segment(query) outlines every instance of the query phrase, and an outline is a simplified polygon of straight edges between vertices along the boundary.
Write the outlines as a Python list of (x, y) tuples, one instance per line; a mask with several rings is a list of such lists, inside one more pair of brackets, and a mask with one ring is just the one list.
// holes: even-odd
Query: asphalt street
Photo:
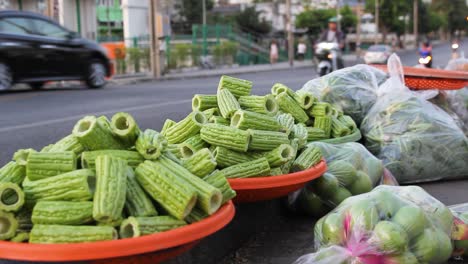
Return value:
[[(39, 91), (21, 90), (0, 93), (0, 164), (6, 163), (17, 149), (24, 148), (40, 149), (71, 133), (73, 126), (77, 120), (86, 115), (104, 115), (111, 116), (116, 112), (123, 111), (131, 113), (136, 119), (142, 128), (151, 128), (159, 130), (166, 119), (181, 120), (191, 109), (191, 98), (194, 93), (215, 93), (219, 77), (178, 80), (140, 83), (141, 84), (122, 86), (116, 85), (97, 90), (91, 90), (79, 87), (48, 89)], [(254, 82), (253, 94), (265, 94), (275, 82), (281, 82), (295, 89), (301, 88), (304, 83), (316, 76), (314, 69), (310, 68), (243, 74), (237, 76)], [(450, 181), (452, 182), (423, 184), (427, 190), (446, 203), (450, 204), (468, 201), (468, 196), (465, 191), (468, 186), (468, 181)], [(446, 64), (450, 57), (450, 49), (447, 43), (434, 48), (434, 66), (441, 66)], [(401, 56), (404, 65), (413, 65), (417, 63), (417, 53), (413, 51), (405, 51)], [(468, 55), (468, 46), (462, 46)]]

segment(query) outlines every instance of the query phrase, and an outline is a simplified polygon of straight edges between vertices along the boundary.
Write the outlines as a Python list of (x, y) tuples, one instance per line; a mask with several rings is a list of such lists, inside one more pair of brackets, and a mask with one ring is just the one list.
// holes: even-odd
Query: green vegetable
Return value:
[(261, 114), (244, 110), (238, 110), (232, 115), (231, 120), (231, 126), (241, 129), (253, 129), (262, 130), (275, 131), (279, 131), (283, 128), (278, 121), (274, 117)]
[[(283, 174), (287, 174), (291, 171), (290, 170), (295, 158), (293, 158), (294, 159), (292, 159), (283, 165), (282, 164), (281, 168)], [(297, 139), (294, 139), (290, 141), (290, 146), (291, 146), (293, 151), (292, 154), (295, 157), (296, 157), (299, 148), (298, 141)]]
[(165, 151), (165, 154), (170, 153), (178, 159), (182, 158), (182, 153), (181, 153), (179, 144), (167, 144)]
[(29, 232), (18, 232), (14, 237), (10, 239), (10, 242), (18, 243), (27, 242), (29, 241)]
[(30, 153), (35, 152), (37, 152), (33, 149), (29, 148), (30, 149), (21, 149), (15, 152), (13, 156), (13, 161), (15, 161), (18, 165), (22, 166), (26, 166), (28, 157)]
[(194, 189), (198, 195), (197, 206), (208, 214), (210, 215), (214, 213), (218, 210), (221, 205), (222, 199), (222, 193), (216, 188), (207, 183), (200, 178), (194, 175), (189, 171), (180, 165), (164, 157), (162, 157), (154, 163), (171, 172), (178, 177), (184, 181), (186, 185)]
[(284, 174), (281, 168), (282, 167), (274, 167), (276, 168), (272, 168), (271, 167), (269, 176), (275, 176), (282, 175)]
[(404, 229), (397, 224), (389, 221), (380, 221), (375, 227), (372, 233), (372, 237), (370, 239), (371, 243), (377, 245), (380, 251), (390, 254), (395, 253), (397, 254), (406, 251), (407, 245), (409, 240), (407, 235)]
[(197, 111), (190, 113), (187, 117), (180, 121), (176, 124), (167, 129), (166, 136), (168, 143), (175, 144), (180, 143), (197, 134), (198, 134), (201, 128), (207, 121), (206, 116), (201, 112)]
[(425, 218), (424, 212), (421, 208), (414, 206), (405, 206), (401, 208), (396, 213), (391, 220), (392, 222), (396, 223), (400, 226), (405, 230), (407, 234), (409, 239), (412, 239), (422, 233), (427, 223), (426, 216)]
[(257, 96), (254, 95), (250, 96), (242, 96), (238, 98), (239, 105), (240, 105), (242, 109), (262, 114), (273, 116), (278, 112), (279, 107), (273, 95)]
[(164, 136), (154, 130), (150, 129), (146, 129), (144, 132), (139, 135), (135, 143), (135, 147), (138, 152), (146, 159), (153, 160), (158, 158), (164, 151), (167, 145), (167, 141)]
[(224, 75), (220, 77), (220, 79), (218, 87), (218, 91), (221, 90), (226, 89), (230, 91), (236, 98), (238, 98), (242, 96), (249, 96), (252, 88), (252, 82), (247, 80), (240, 79)]
[(296, 95), (295, 99), (304, 110), (308, 110), (310, 108), (316, 103), (317, 99), (312, 93), (299, 90), (301, 91), (296, 91)]
[(203, 180), (214, 187), (220, 190), (222, 194), (223, 198), (221, 204), (223, 204), (234, 198), (236, 196), (236, 192), (232, 189), (223, 172), (219, 171), (220, 170), (215, 170), (209, 175), (204, 177)]
[(306, 147), (302, 152), (296, 159), (293, 163), (291, 168), (293, 172), (301, 171), (306, 170), (312, 167), (318, 163), (319, 163), (322, 158), (322, 154), (319, 148), (318, 148), (311, 146)]
[(344, 218), (342, 214), (336, 213), (332, 213), (326, 216), (325, 216), (324, 220), (322, 224), (322, 231), (323, 237), (322, 239), (325, 244), (343, 245), (345, 241), (345, 236), (346, 236), (344, 228)]
[(345, 115), (338, 117), (338, 120), (342, 123), (347, 126), (350, 131), (355, 131), (357, 128), (357, 126), (353, 119), (349, 116), (348, 115)]
[(20, 187), (16, 183), (6, 182), (0, 182), (0, 210), (9, 212), (11, 211), (15, 212), (19, 210), (23, 205), (25, 201), (25, 197), (24, 193)]
[(250, 161), (251, 160), (251, 156), (247, 153), (234, 151), (227, 148), (217, 146), (212, 152), (218, 167), (223, 168), (227, 167), (241, 163)]
[(197, 201), (197, 194), (193, 187), (187, 185), (185, 181), (176, 175), (170, 170), (158, 163), (148, 161), (143, 162), (135, 169), (136, 178), (141, 187), (155, 200), (171, 215), (181, 220), (187, 216), (195, 205)]
[(120, 112), (115, 114), (114, 114), (111, 120), (111, 126), (112, 132), (121, 143), (128, 148), (133, 146), (140, 132), (140, 130), (135, 120), (131, 115), (127, 113)]
[[(350, 217), (350, 228), (356, 232), (361, 232), (369, 231), (373, 230), (375, 226), (376, 226), (380, 219), (377, 208), (371, 200), (364, 199), (366, 200), (360, 200), (355, 202), (351, 204), (349, 208), (348, 213)], [(388, 203), (390, 201), (384, 201)]]
[(332, 117), (331, 120), (331, 135), (334, 139), (335, 138), (343, 137), (350, 134), (351, 132), (347, 126), (340, 121), (335, 117)]
[(238, 102), (235, 97), (230, 91), (226, 89), (221, 89), (223, 90), (218, 90), (217, 96), (218, 106), (222, 117), (226, 118), (230, 118), (233, 113), (241, 108)]
[(329, 163), (327, 172), (333, 174), (338, 180), (341, 186), (348, 186), (353, 183), (354, 183), (357, 177), (356, 176), (357, 171), (356, 170), (352, 164), (343, 160), (336, 160)]
[(227, 178), (245, 178), (259, 176), (264, 176), (268, 175), (270, 171), (270, 167), (266, 158), (261, 158), (251, 161), (242, 163), (225, 168), (221, 171), (225, 176)]
[(201, 138), (208, 143), (212, 145), (224, 147), (232, 150), (244, 152), (248, 150), (251, 137), (249, 132), (245, 131), (235, 128), (227, 126), (216, 124), (207, 124), (203, 126), (200, 132)]
[(0, 182), (10, 182), (18, 184), (22, 183), (26, 175), (25, 168), (24, 166), (18, 164), (14, 161), (10, 161), (0, 169)]
[(435, 230), (430, 228), (425, 228), (422, 234), (421, 234), (412, 241), (411, 250), (416, 257), (420, 263), (431, 263), (437, 256), (439, 248), (437, 236)]
[(70, 151), (65, 152), (58, 152), (50, 153), (52, 152), (45, 153), (39, 152), (29, 153), (28, 159), (26, 167), (26, 174), (29, 180), (33, 181), (42, 179), (54, 176), (71, 171), (76, 170), (77, 166), (77, 161), (75, 153)]
[(78, 157), (84, 150), (85, 152), (85, 147), (80, 142), (77, 137), (72, 134), (69, 135), (63, 138), (54, 144), (52, 146), (47, 152), (56, 152), (73, 151)]
[(73, 129), (73, 134), (84, 147), (89, 150), (117, 149), (122, 149), (125, 147), (114, 136), (112, 132), (108, 127), (101, 125), (97, 118), (93, 116), (86, 116), (77, 122)]
[(79, 226), (57, 225), (34, 225), (33, 229), (31, 230), (29, 242), (31, 243), (44, 244), (59, 244), (76, 243), (100, 241), (117, 239), (117, 232), (113, 227), (107, 226)]
[(309, 116), (318, 117), (328, 116), (331, 115), (332, 109), (331, 105), (329, 103), (323, 102), (316, 102), (312, 107), (309, 112)]
[(220, 116), (213, 116), (209, 119), (209, 123), (213, 123), (218, 124), (229, 126), (230, 125), (230, 121), (229, 120), (224, 118)]
[(373, 185), (370, 178), (367, 174), (362, 171), (357, 171), (356, 174), (356, 179), (348, 186), (347, 187), (350, 192), (354, 195), (362, 194), (363, 193), (369, 192), (373, 189)]
[(178, 123), (170, 119), (166, 119), (160, 132), (162, 134), (160, 135), (166, 136), (167, 132), (168, 129)]
[(314, 122), (314, 127), (323, 130), (326, 138), (330, 138), (331, 134), (332, 126), (332, 121), (330, 116), (316, 116)]
[(299, 148), (300, 148), (304, 147), (307, 143), (308, 139), (308, 131), (306, 127), (304, 125), (300, 124), (297, 124), (293, 126), (292, 136), (297, 139), (298, 139)]
[(310, 141), (314, 141), (328, 138), (326, 134), (325, 135), (325, 131), (320, 128), (314, 127), (306, 127), (307, 133), (308, 131), (308, 137), (307, 139), (310, 143)]
[(263, 155), (267, 160), (271, 168), (276, 167), (278, 167), (295, 158), (295, 152), (293, 148), (288, 144), (282, 144), (273, 150), (268, 152)]
[(249, 150), (253, 150), (264, 151), (272, 150), (282, 144), (287, 144), (290, 142), (287, 134), (282, 132), (269, 131), (255, 130), (250, 129), (247, 131), (251, 137), (248, 147)]
[(17, 231), (18, 226), (18, 222), (15, 218), (13, 214), (8, 212), (0, 211), (0, 227), (1, 225), (0, 232), (0, 240), (7, 240), (14, 237)]
[(294, 123), (294, 118), (291, 114), (285, 113), (281, 113), (276, 116), (277, 121), (285, 128), (287, 133), (293, 131)]
[(337, 179), (334, 175), (329, 173), (325, 173), (320, 177), (315, 180), (312, 181), (311, 184), (315, 192), (322, 197), (326, 197), (324, 198), (330, 197), (335, 193), (337, 192), (339, 187), (339, 183)]
[(211, 108), (215, 108), (218, 107), (217, 96), (218, 95), (209, 95), (195, 94), (192, 99), (192, 110), (195, 111), (203, 111)]
[(112, 131), (111, 124), (111, 123), (107, 117), (103, 115), (101, 116), (100, 116), (96, 118), (98, 123), (103, 127), (106, 129), (109, 129), (107, 130)]
[(82, 153), (81, 160), (81, 164), (82, 168), (95, 169), (96, 164), (95, 162), (97, 157), (103, 155), (107, 155), (112, 157), (121, 159), (126, 161), (128, 165), (132, 167), (132, 168), (136, 168), (138, 165), (144, 161), (144, 159), (139, 153), (135, 151), (123, 150), (98, 150), (96, 151), (86, 151)]
[(181, 157), (186, 158), (190, 158), (193, 154), (202, 149), (208, 147), (208, 144), (201, 138), (200, 134), (194, 135), (196, 136), (191, 137), (179, 145), (179, 149), (180, 151)]
[(295, 98), (299, 96), (291, 89), (285, 85), (280, 83), (276, 83), (272, 86), (271, 90), (272, 94), (276, 96), (281, 94), (284, 93), (295, 99)]
[(127, 181), (127, 164), (124, 160), (107, 155), (102, 155), (97, 157), (96, 158), (96, 189), (94, 193), (93, 206), (93, 218), (97, 221), (107, 223), (114, 221), (120, 218), (125, 204)]
[(290, 113), (294, 118), (297, 124), (298, 123), (304, 123), (310, 119), (306, 113), (296, 101), (286, 93), (281, 93), (276, 96), (276, 97), (280, 110), (286, 113)]
[(208, 120), (212, 119), (210, 118), (214, 116), (218, 116), (220, 115), (219, 108), (217, 107), (213, 107), (215, 108), (210, 108), (203, 111), (203, 112)]
[(139, 184), (136, 178), (133, 170), (131, 167), (127, 167), (126, 190), (126, 194), (125, 205), (124, 207), (129, 216), (154, 216), (159, 215), (153, 204), (151, 200)]
[(217, 164), (212, 153), (207, 147), (196, 152), (190, 157), (182, 160), (182, 165), (193, 174), (199, 177), (205, 176), (215, 170)]
[(341, 204), (341, 202), (342, 202), (349, 197), (353, 196), (352, 195), (346, 188), (342, 187), (337, 187), (339, 188), (335, 191), (337, 192), (332, 193), (330, 197), (329, 196), (329, 201), (333, 207), (335, 207)]
[(195, 207), (192, 211), (186, 218), (185, 220), (186, 222), (191, 224), (202, 220), (208, 217), (209, 215), (205, 213), (201, 210), (199, 208)]
[(88, 223), (93, 221), (92, 212), (93, 214), (93, 202), (89, 201), (74, 202), (66, 201), (39, 201), (34, 207), (32, 214), (32, 222), (35, 225), (39, 224), (50, 225), (80, 225)]
[(32, 214), (32, 210), (31, 209), (26, 207), (27, 206), (23, 206), (22, 209), (17, 212), (16, 213), (16, 219), (18, 223), (18, 227), (17, 231), (20, 232), (29, 232), (32, 228), (33, 224), (31, 218)]
[(120, 238), (132, 238), (151, 234), (165, 231), (177, 228), (186, 225), (186, 221), (176, 219), (170, 216), (139, 217), (132, 217), (134, 216), (128, 218), (123, 221), (120, 227)]

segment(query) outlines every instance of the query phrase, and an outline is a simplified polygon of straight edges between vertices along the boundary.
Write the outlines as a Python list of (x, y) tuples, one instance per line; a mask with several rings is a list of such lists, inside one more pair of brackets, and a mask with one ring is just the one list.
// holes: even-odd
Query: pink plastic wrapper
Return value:
[(382, 186), (377, 187), (371, 192), (349, 198), (342, 202), (339, 206), (316, 223), (314, 230), (316, 253), (305, 255), (299, 258), (294, 264), (395, 264), (444, 263), (452, 256), (453, 246), (451, 238), (453, 219), (452, 212), (443, 204), (425, 192), (422, 188), (415, 186)]

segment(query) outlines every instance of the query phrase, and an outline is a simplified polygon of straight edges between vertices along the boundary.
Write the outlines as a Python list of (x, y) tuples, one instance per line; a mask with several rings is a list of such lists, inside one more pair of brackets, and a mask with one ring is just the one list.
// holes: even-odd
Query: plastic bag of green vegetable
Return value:
[(400, 183), (406, 183), (430, 181), (445, 179), (462, 178), (468, 176), (468, 139), (457, 125), (453, 118), (441, 109), (425, 99), (435, 91), (413, 92), (404, 86), (401, 63), (397, 55), (392, 55), (389, 62), (390, 79), (378, 88), (379, 98), (361, 124), (361, 131), (365, 138), (365, 144), (368, 149), (384, 162), (385, 166), (392, 172)]
[(398, 185), (395, 179), (388, 171), (384, 171), (384, 167), (381, 161), (373, 155), (362, 145), (358, 143), (332, 144), (320, 142), (309, 143), (309, 145), (320, 149), (327, 163), (328, 169), (326, 173), (321, 177), (308, 183), (304, 188), (293, 193), (288, 196), (287, 204), (288, 208), (294, 212), (315, 217), (320, 217), (339, 205), (345, 199), (353, 195), (357, 195), (371, 191), (377, 185), (383, 184), (390, 185)]
[(445, 263), (451, 256), (453, 248), (451, 237), (451, 230), (453, 222), (453, 216), (450, 210), (443, 204), (425, 192), (422, 188), (415, 186), (398, 187), (394, 186), (379, 186), (371, 192), (349, 198), (344, 201), (334, 210), (322, 218), (315, 224), (314, 233), (314, 242), (317, 252), (300, 257), (294, 264), (336, 264), (361, 263), (374, 264), (378, 263), (391, 264)]
[(345, 68), (331, 73), (322, 77), (311, 80), (302, 87), (302, 90), (308, 91), (314, 94), (320, 101), (324, 101), (332, 104), (336, 107), (340, 108), (346, 115), (350, 115), (356, 122), (359, 125), (367, 112), (372, 106), (377, 98), (376, 92), (379, 85), (385, 81), (387, 76), (384, 72), (379, 70), (374, 67), (366, 65), (356, 65), (356, 66)]

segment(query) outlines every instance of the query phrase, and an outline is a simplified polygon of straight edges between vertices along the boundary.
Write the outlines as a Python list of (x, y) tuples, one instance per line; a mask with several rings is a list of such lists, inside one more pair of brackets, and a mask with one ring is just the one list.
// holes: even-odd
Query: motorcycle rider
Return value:
[(432, 60), (433, 62), (432, 53), (432, 47), (429, 41), (427, 40), (423, 42), (421, 48), (419, 49), (419, 53), (422, 58), (425, 58), (429, 56), (432, 58), (427, 65), (428, 68), (431, 68), (432, 66)]
[[(344, 34), (340, 31), (338, 31), (337, 26), (337, 19), (338, 18), (334, 17), (329, 19), (328, 24), (328, 29), (323, 32), (322, 33), (317, 41), (318, 43), (323, 42), (333, 42), (338, 43), (340, 50), (344, 48)], [(342, 68), (344, 67), (342, 57), (339, 55), (337, 59), (338, 68)]]

